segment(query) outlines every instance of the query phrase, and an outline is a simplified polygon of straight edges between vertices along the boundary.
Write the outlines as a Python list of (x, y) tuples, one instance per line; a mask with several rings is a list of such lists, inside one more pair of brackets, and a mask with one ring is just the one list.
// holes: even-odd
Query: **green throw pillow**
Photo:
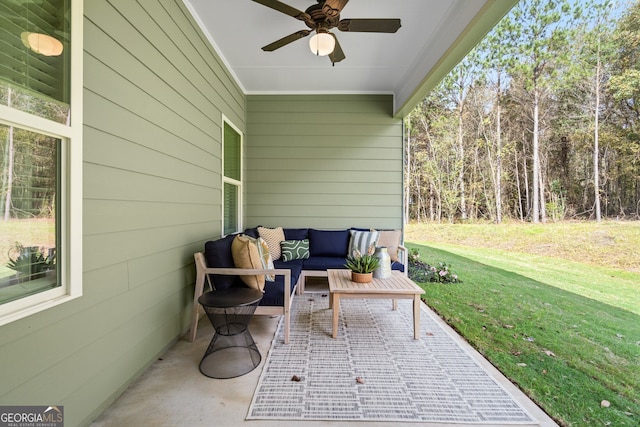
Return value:
[(282, 261), (286, 262), (288, 261), (300, 259), (308, 259), (310, 256), (309, 246), (309, 242), (308, 238), (303, 240), (285, 240), (281, 242), (281, 251)]

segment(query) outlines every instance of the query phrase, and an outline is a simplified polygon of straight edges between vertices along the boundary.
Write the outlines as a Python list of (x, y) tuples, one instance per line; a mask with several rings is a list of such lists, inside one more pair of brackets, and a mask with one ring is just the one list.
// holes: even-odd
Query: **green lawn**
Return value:
[[(640, 426), (640, 273), (600, 267), (558, 258), (557, 251), (550, 250), (554, 257), (491, 248), (491, 239), (499, 240), (500, 231), (486, 238), (483, 247), (456, 246), (439, 242), (407, 243), (407, 247), (419, 249), (422, 260), (432, 265), (446, 261), (464, 282), (459, 284), (423, 284), (426, 302), (475, 347), (559, 423), (568, 426)], [(528, 238), (508, 233), (510, 239), (521, 241)], [(473, 235), (472, 231), (465, 229), (464, 236)], [(602, 401), (609, 401), (610, 407), (603, 406)], [(483, 225), (481, 234), (485, 234), (487, 225)]]

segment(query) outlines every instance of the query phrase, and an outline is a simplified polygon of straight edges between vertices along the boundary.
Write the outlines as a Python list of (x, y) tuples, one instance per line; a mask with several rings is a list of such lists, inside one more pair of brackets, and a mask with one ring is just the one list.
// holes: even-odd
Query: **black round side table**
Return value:
[(232, 378), (246, 374), (256, 368), (261, 360), (261, 355), (248, 329), (248, 325), (263, 294), (259, 290), (250, 288), (235, 288), (231, 289), (208, 292), (199, 297), (198, 301), (203, 307), (215, 331), (214, 335), (200, 363), (200, 372), (208, 377), (222, 379)]

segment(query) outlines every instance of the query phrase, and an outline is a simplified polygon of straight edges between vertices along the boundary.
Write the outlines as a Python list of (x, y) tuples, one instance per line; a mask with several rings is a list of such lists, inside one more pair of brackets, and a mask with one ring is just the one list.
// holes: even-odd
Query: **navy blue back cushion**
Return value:
[[(231, 268), (235, 267), (232, 255), (231, 248), (232, 243), (236, 235), (229, 235), (218, 240), (206, 242), (204, 255), (208, 267), (213, 268)], [(236, 281), (241, 280), (238, 276), (218, 275), (210, 275), (211, 280), (216, 289), (227, 289), (237, 284)]]
[(244, 234), (255, 239), (256, 239), (259, 237), (259, 233), (258, 232), (257, 227), (253, 227), (255, 228), (247, 228), (244, 232)]
[(284, 228), (284, 233), (286, 241), (287, 240), (303, 240), (308, 238), (308, 233), (309, 229), (305, 228)]
[(323, 271), (329, 269), (342, 269), (347, 268), (344, 266), (347, 260), (343, 257), (312, 257), (303, 261), (303, 268), (306, 270), (310, 270)]
[(347, 254), (350, 237), (350, 233), (348, 229), (344, 230), (321, 230), (309, 229), (310, 252), (311, 257), (319, 256), (338, 257), (346, 258)]

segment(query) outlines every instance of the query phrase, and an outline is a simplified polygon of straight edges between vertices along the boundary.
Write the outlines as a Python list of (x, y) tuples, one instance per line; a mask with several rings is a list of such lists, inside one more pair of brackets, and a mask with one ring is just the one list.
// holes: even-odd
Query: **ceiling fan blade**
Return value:
[(328, 55), (330, 60), (331, 60), (332, 64), (334, 64), (343, 60), (346, 58), (344, 53), (340, 45), (336, 36), (332, 33), (329, 33), (334, 37), (335, 41), (335, 46), (333, 52)]
[(391, 33), (395, 33), (401, 26), (400, 19), (344, 19), (339, 22), (337, 27), (340, 31), (347, 32), (368, 32)]
[(299, 20), (306, 22), (311, 21), (311, 17), (306, 13), (299, 10), (293, 7), (283, 3), (277, 0), (252, 0), (257, 3), (258, 3), (275, 10), (293, 17)]
[(330, 17), (338, 17), (343, 9), (346, 5), (349, 0), (326, 0), (323, 5), (322, 9), (325, 16)]
[(263, 51), (273, 51), (282, 47), (297, 40), (309, 35), (311, 31), (307, 30), (301, 30), (299, 31), (284, 37), (274, 42), (263, 47), (262, 48)]

